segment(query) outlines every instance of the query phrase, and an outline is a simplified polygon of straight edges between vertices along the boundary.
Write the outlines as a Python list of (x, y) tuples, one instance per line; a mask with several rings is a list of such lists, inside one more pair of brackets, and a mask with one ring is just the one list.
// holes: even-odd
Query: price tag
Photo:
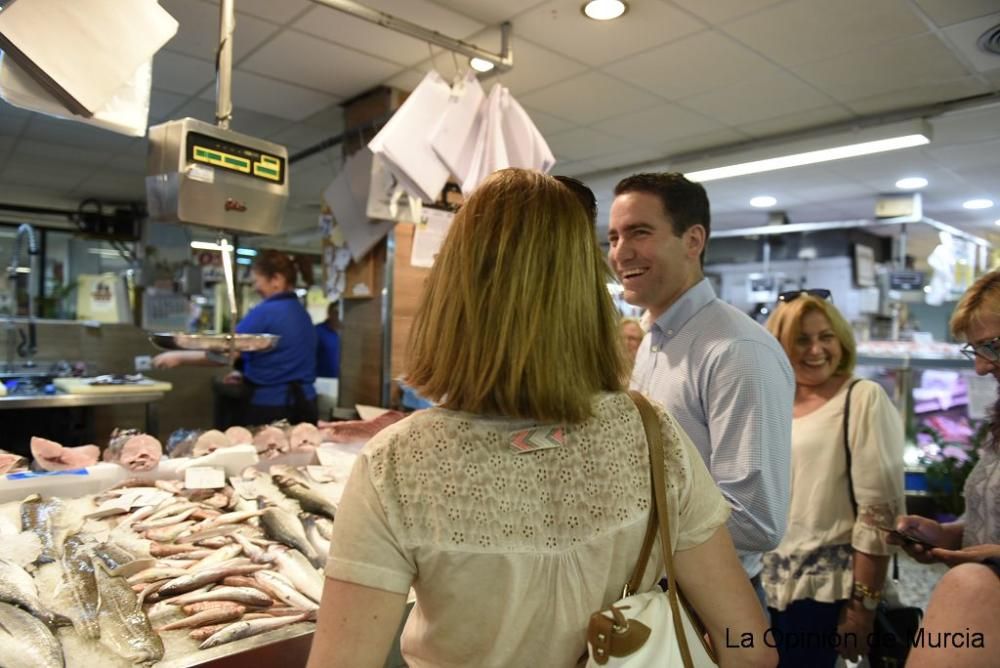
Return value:
[(211, 467), (190, 467), (185, 470), (185, 487), (188, 489), (213, 489), (225, 487), (226, 479), (225, 471), (223, 468)]

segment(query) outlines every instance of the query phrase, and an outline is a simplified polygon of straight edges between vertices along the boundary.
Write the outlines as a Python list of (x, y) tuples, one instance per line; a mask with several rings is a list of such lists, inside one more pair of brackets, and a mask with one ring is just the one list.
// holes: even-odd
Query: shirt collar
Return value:
[(297, 299), (297, 294), (293, 291), (286, 291), (277, 293), (266, 298), (262, 301), (275, 301), (289, 299)]
[(686, 323), (692, 317), (705, 306), (714, 300), (716, 296), (708, 278), (704, 278), (690, 288), (655, 321), (653, 328), (659, 329), (661, 333), (671, 335), (679, 331)]

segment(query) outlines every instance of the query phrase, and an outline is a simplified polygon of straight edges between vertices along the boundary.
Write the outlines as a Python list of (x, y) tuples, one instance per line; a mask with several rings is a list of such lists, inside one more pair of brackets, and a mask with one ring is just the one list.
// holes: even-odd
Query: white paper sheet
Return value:
[(428, 208), (423, 211), (423, 222), (416, 226), (411, 253), (410, 264), (416, 267), (429, 268), (433, 266), (435, 259), (443, 244), (455, 215), (449, 211)]
[(342, 232), (347, 246), (354, 260), (359, 261), (395, 226), (395, 221), (371, 221), (366, 214), (371, 167), (372, 154), (369, 150), (361, 149), (346, 160), (342, 169), (323, 193), (324, 199), (332, 211), (338, 226)]

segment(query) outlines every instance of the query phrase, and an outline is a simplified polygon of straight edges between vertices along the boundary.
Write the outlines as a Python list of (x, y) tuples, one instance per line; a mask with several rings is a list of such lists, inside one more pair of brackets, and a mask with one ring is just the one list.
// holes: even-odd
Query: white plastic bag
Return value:
[(0, 97), (10, 104), (25, 109), (64, 119), (85, 123), (130, 136), (139, 137), (145, 136), (147, 130), (152, 72), (152, 60), (141, 65), (129, 81), (90, 118), (73, 114), (53, 95), (31, 77), (6, 53), (0, 55)]
[(453, 86), (446, 108), (438, 125), (431, 133), (430, 145), (437, 156), (460, 182), (466, 178), (472, 161), (479, 129), (480, 110), (486, 95), (474, 73), (470, 71)]

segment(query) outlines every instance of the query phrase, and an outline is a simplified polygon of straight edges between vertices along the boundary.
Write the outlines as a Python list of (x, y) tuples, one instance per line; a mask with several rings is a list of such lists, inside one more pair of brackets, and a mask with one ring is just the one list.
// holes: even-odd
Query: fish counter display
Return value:
[(212, 489), (188, 488), (183, 480), (130, 479), (98, 493), (71, 499), (37, 493), (0, 505), (0, 664), (6, 668), (68, 666), (197, 665), (199, 653), (246, 649), (247, 639), (285, 638), (294, 632), (311, 633), (323, 588), (322, 568), (328, 552), (336, 507), (345, 482), (344, 467), (277, 465), (265, 470), (251, 466)]

